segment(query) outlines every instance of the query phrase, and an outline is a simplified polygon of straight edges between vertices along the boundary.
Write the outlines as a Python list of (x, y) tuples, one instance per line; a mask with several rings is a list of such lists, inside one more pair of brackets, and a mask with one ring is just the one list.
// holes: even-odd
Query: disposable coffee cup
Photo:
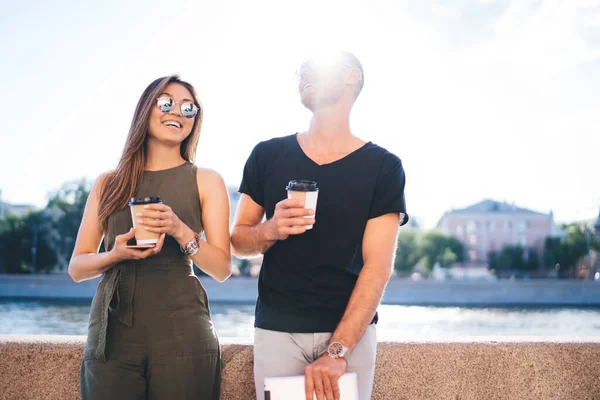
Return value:
[[(288, 199), (296, 199), (304, 202), (305, 208), (314, 210), (314, 215), (310, 216), (304, 216), (304, 218), (314, 218), (316, 211), (318, 195), (318, 187), (317, 182), (305, 180), (293, 180), (288, 183), (286, 188), (288, 195)], [(305, 229), (312, 229), (314, 225), (307, 225)]]
[(131, 198), (129, 204), (131, 212), (133, 225), (135, 232), (136, 246), (127, 246), (134, 248), (148, 248), (156, 246), (159, 239), (160, 234), (158, 233), (147, 231), (141, 226), (139, 230), (137, 226), (137, 220), (140, 218), (136, 216), (136, 214), (144, 211), (144, 206), (151, 204), (157, 204), (162, 202), (159, 196), (153, 196), (149, 197), (137, 197)]

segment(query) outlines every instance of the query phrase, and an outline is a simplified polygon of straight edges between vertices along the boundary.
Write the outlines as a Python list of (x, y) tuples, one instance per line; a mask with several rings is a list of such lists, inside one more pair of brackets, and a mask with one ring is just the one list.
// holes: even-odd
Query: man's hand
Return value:
[(305, 370), (305, 388), (306, 400), (314, 400), (315, 393), (317, 400), (340, 400), (340, 393), (338, 381), (341, 376), (346, 372), (347, 366), (347, 362), (345, 358), (339, 358), (335, 359), (326, 354), (307, 366)]
[(267, 223), (269, 226), (269, 240), (285, 240), (290, 235), (296, 235), (304, 233), (307, 225), (312, 225), (316, 222), (314, 218), (303, 218), (306, 216), (313, 216), (315, 210), (304, 208), (304, 203), (298, 200), (290, 199), (286, 199), (281, 201), (276, 205), (273, 217)]

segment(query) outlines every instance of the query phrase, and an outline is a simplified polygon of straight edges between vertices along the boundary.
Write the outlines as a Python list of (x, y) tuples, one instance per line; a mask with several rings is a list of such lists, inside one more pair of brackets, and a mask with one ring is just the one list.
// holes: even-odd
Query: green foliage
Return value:
[(57, 267), (62, 270), (67, 268), (71, 256), (89, 193), (92, 185), (84, 180), (79, 181), (68, 183), (64, 185), (56, 192), (52, 196), (49, 201), (45, 211), (51, 223), (45, 226), (46, 238), (48, 245), (54, 250), (57, 260)]
[(497, 271), (512, 271), (516, 270), (523, 271), (534, 271), (538, 269), (540, 262), (538, 252), (533, 248), (527, 248), (527, 249), (517, 245), (510, 245), (502, 248), (501, 252), (490, 252), (490, 258), (489, 267)]
[(401, 230), (398, 236), (395, 259), (394, 268), (398, 273), (410, 272), (416, 263), (418, 262), (422, 255), (418, 243), (418, 236), (414, 231), (410, 230), (407, 231)]
[(463, 261), (464, 248), (461, 242), (453, 237), (442, 234), (438, 232), (430, 232), (425, 234), (421, 234), (410, 230), (406, 231), (401, 230), (398, 237), (394, 267), (397, 272), (410, 272), (418, 261), (425, 257), (425, 267), (431, 271), (435, 263), (439, 262), (442, 267), (449, 267), (454, 263)]
[(587, 254), (589, 248), (600, 252), (600, 240), (594, 234), (593, 228), (587, 224), (577, 223), (574, 223), (563, 226), (565, 234), (563, 238), (547, 238), (545, 242), (543, 259), (543, 263), (547, 268), (553, 269), (558, 265), (558, 272), (560, 277), (569, 277), (573, 268), (581, 258)]
[(527, 257), (525, 267), (528, 270), (533, 271), (538, 269), (540, 265), (540, 258), (537, 251), (533, 248), (529, 248), (527, 251)]
[(525, 250), (520, 246), (514, 246), (512, 245), (503, 247), (500, 252), (494, 252), (490, 254), (490, 268), (497, 271), (506, 270), (523, 270), (525, 265), (523, 254)]
[(25, 219), (17, 217), (13, 215), (9, 215), (5, 218), (0, 220), (0, 273), (11, 273), (15, 274), (22, 273), (27, 273), (28, 269), (26, 265), (22, 263), (24, 256), (28, 256), (24, 252), (28, 234)]
[(0, 221), (0, 273), (36, 273), (43, 272), (48, 273), (55, 269), (64, 270), (67, 266), (73, 250), (75, 241), (87, 199), (92, 185), (83, 179), (79, 181), (64, 184), (59, 190), (52, 194), (46, 208), (40, 211), (34, 211), (20, 217), (10, 215)]
[(450, 247), (447, 247), (440, 256), (439, 260), (441, 267), (448, 268), (458, 261), (458, 257), (455, 252), (451, 250)]
[(428, 270), (432, 270), (436, 262), (439, 262), (442, 267), (450, 267), (455, 262), (462, 262), (463, 260), (464, 247), (460, 241), (453, 237), (437, 232), (429, 232), (424, 234), (421, 241), (421, 247), (423, 256), (426, 257), (426, 266)]

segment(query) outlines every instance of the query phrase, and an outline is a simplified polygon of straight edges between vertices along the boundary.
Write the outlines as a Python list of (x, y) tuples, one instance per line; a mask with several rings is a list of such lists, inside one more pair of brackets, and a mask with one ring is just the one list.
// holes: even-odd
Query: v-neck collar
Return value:
[(293, 134), (293, 141), (295, 145), (305, 158), (316, 167), (324, 167), (328, 166), (333, 165), (347, 159), (355, 154), (368, 147), (373, 144), (371, 141), (367, 142), (357, 149), (351, 152), (339, 159), (325, 164), (319, 164), (307, 155), (304, 151), (298, 140), (298, 133)]

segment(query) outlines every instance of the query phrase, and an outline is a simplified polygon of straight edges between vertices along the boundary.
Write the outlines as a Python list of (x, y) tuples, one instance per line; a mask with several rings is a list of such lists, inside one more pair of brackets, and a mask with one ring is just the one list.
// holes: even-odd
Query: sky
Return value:
[(136, 104), (144, 88), (157, 77), (177, 73), (196, 86), (205, 111), (196, 164), (217, 170), (232, 188), (239, 184), (244, 164), (253, 147), (260, 141), (305, 130), (312, 115), (300, 104), (294, 72), (308, 56), (329, 49), (346, 49), (357, 55), (365, 69), (365, 86), (352, 111), (351, 128), (355, 135), (386, 148), (401, 158), (407, 175), (406, 196), (408, 213), (426, 227), (433, 227), (446, 210), (465, 207), (489, 197), (541, 212), (553, 212), (557, 223), (597, 217), (600, 206), (600, 96), (600, 0), (459, 0), (451, 2), (439, 0), (309, 0), (293, 3), (271, 0), (176, 1), (87, 1), (3, 2), (0, 18), (0, 90), (4, 99), (4, 127), (0, 132), (0, 186), (2, 201), (44, 206), (49, 194), (64, 183), (82, 178), (94, 179), (101, 173), (117, 166)]

